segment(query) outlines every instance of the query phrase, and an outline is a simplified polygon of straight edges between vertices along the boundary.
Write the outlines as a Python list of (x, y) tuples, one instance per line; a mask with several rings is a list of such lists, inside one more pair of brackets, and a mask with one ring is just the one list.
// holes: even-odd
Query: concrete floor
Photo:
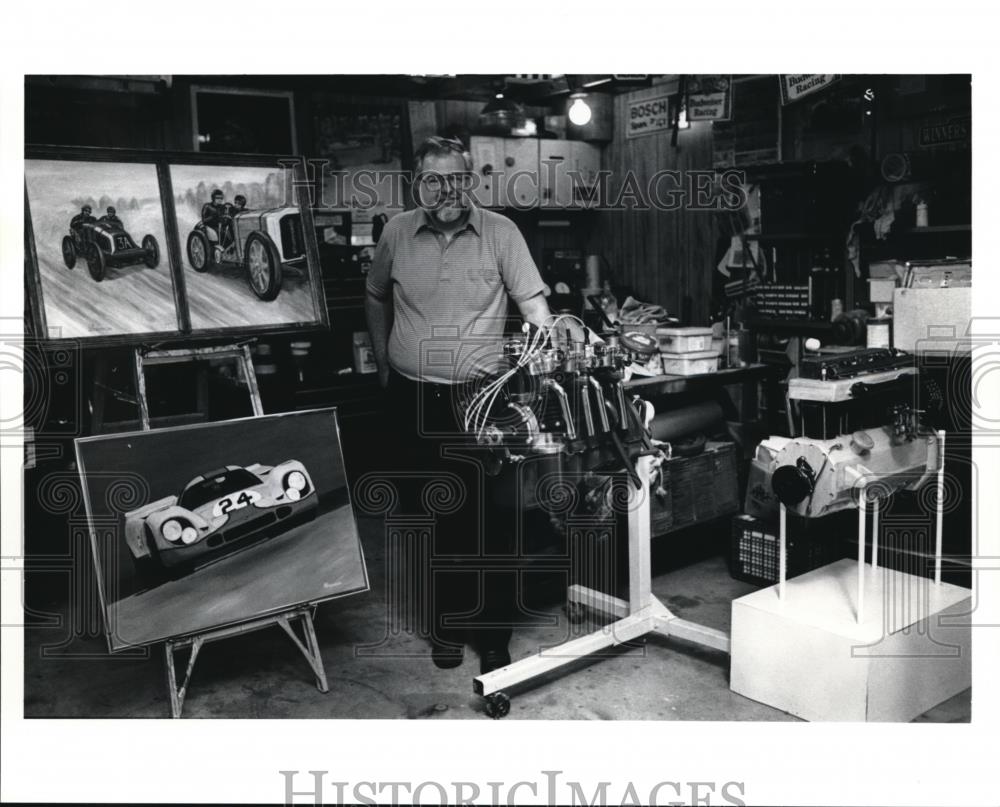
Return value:
[[(463, 666), (441, 671), (432, 664), (425, 642), (406, 634), (385, 638), (383, 525), (379, 519), (358, 520), (373, 590), (320, 605), (315, 623), (330, 688), (328, 695), (317, 692), (307, 664), (276, 626), (203, 647), (184, 709), (188, 718), (334, 718), (485, 719), (482, 699), (472, 693), (472, 679), (479, 671), (478, 656), (468, 648)], [(601, 660), (581, 663), (557, 676), (511, 691), (510, 719), (614, 719), (784, 721), (797, 718), (730, 692), (728, 655), (653, 636), (648, 641), (614, 650)], [(169, 698), (165, 686), (162, 646), (134, 656), (107, 656), (103, 638), (78, 637), (56, 648), (66, 630), (34, 628), (26, 631), (25, 717), (169, 717)], [(728, 632), (731, 601), (755, 588), (729, 577), (724, 558), (717, 554), (678, 566), (667, 535), (653, 543), (653, 592), (681, 617)], [(530, 604), (547, 623), (516, 629), (510, 651), (515, 660), (567, 638), (567, 631), (583, 629), (567, 623), (559, 600), (560, 580), (554, 579), (533, 591)], [(965, 691), (917, 719), (922, 722), (969, 722), (971, 712), (970, 691)], [(368, 647), (359, 657), (355, 648)]]

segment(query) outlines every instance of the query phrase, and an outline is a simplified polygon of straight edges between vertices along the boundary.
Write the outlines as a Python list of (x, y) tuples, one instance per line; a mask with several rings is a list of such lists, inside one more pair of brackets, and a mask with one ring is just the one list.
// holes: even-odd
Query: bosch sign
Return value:
[(670, 103), (668, 95), (654, 98), (629, 102), (626, 129), (627, 137), (633, 137), (671, 129)]

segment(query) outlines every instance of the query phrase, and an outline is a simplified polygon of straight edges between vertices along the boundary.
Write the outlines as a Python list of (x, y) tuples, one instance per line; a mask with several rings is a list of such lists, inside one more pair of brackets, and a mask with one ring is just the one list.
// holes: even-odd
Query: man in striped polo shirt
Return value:
[[(524, 319), (540, 327), (549, 315), (542, 280), (519, 230), (509, 218), (474, 205), (468, 195), (473, 178), (471, 156), (460, 141), (432, 136), (419, 147), (414, 158), (416, 208), (390, 218), (379, 240), (367, 280), (366, 312), (381, 383), (386, 388), (399, 446), (394, 462), (427, 479), (436, 476), (460, 480), (466, 499), (452, 514), (436, 513), (431, 569), (425, 569), (420, 595), (428, 619), (420, 628), (430, 636), (433, 662), (444, 669), (462, 664), (464, 641), (478, 645), (483, 673), (510, 663), (508, 645), (515, 608), (516, 570), (489, 570), (489, 556), (510, 555), (513, 550), (513, 515), (499, 511), (473, 451), (457, 458), (455, 448), (470, 443), (462, 422), (461, 390), (498, 370), (509, 302), (513, 302)], [(459, 555), (465, 556), (453, 572), (442, 567)]]

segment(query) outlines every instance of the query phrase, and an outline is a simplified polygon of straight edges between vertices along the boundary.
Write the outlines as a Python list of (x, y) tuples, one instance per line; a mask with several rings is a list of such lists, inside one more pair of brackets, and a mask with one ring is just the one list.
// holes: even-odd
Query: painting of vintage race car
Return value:
[(200, 220), (187, 237), (187, 255), (190, 266), (199, 272), (207, 272), (215, 266), (226, 264), (242, 267), (252, 292), (261, 300), (270, 301), (276, 299), (281, 289), (283, 264), (304, 263), (306, 258), (300, 210), (295, 207), (282, 207), (263, 210), (242, 210), (225, 217), (217, 227)]
[(195, 477), (188, 482), (178, 496), (171, 495), (152, 502), (125, 514), (125, 541), (138, 568), (147, 571), (166, 570), (176, 575), (190, 572), (197, 566), (228, 553), (235, 548), (286, 530), (292, 525), (315, 518), (319, 499), (311, 478), (303, 464), (296, 460), (288, 460), (272, 467), (260, 464), (243, 466), (230, 465)]
[(152, 234), (144, 235), (141, 245), (137, 245), (120, 220), (106, 220), (102, 219), (71, 225), (70, 234), (62, 238), (62, 255), (66, 267), (73, 270), (79, 256), (86, 260), (91, 277), (98, 282), (104, 280), (108, 268), (133, 265), (141, 263), (152, 269), (158, 266), (160, 257), (159, 244)]

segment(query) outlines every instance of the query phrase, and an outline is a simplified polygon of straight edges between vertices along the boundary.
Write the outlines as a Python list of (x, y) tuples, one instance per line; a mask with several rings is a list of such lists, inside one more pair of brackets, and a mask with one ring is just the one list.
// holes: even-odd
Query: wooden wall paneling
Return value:
[(437, 128), (437, 134), (462, 134), (467, 136), (476, 130), (478, 126), (478, 118), (484, 104), (478, 101), (440, 100), (435, 103)]
[[(686, 204), (675, 210), (662, 209), (652, 205), (645, 208), (601, 210), (589, 249), (605, 254), (614, 280), (632, 288), (641, 300), (663, 304), (671, 315), (684, 317), (694, 323), (708, 323), (718, 215), (710, 211), (693, 210)], [(702, 123), (680, 132), (676, 149), (671, 144), (671, 132), (665, 131), (629, 139), (625, 135), (629, 102), (663, 95), (664, 87), (654, 87), (615, 97), (615, 139), (604, 150), (603, 168), (610, 171), (609, 198), (613, 201), (628, 180), (630, 170), (640, 194), (646, 197), (649, 183), (657, 171), (669, 168), (680, 171), (683, 179), (691, 169), (710, 169), (712, 165), (711, 124)], [(665, 179), (661, 184), (660, 196), (665, 197), (673, 186)]]
[(170, 109), (168, 92), (160, 89), (150, 92), (127, 91), (110, 89), (110, 82), (96, 78), (90, 86), (78, 87), (62, 77), (52, 77), (48, 82), (42, 77), (27, 77), (25, 84), (25, 142), (47, 144), (148, 149), (160, 149), (171, 146), (168, 133)]
[(411, 139), (414, 149), (427, 138), (436, 134), (438, 130), (436, 106), (434, 101), (412, 100), (408, 103), (409, 112), (410, 130)]

